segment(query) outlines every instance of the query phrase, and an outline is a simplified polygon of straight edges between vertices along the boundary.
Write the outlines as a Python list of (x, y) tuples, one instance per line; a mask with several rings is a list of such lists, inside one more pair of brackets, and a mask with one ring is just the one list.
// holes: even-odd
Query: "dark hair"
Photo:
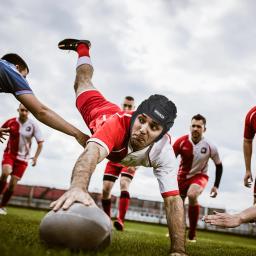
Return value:
[(198, 120), (202, 120), (204, 125), (206, 125), (206, 118), (200, 114), (196, 114), (198, 115), (194, 115), (191, 120), (193, 120), (194, 119), (200, 121)]
[(28, 66), (24, 60), (17, 54), (13, 53), (7, 53), (9, 54), (5, 54), (1, 59), (5, 60), (15, 65), (18, 65), (21, 71), (22, 70), (27, 69), (29, 73), (29, 69)]
[(134, 98), (131, 96), (127, 96), (124, 98), (130, 101), (134, 101)]

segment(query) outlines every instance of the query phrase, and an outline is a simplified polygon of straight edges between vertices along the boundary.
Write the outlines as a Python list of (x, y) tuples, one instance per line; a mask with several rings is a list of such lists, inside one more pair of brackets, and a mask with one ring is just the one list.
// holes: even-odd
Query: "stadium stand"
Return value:
[[(50, 202), (55, 200), (61, 196), (66, 190), (46, 187), (40, 186), (34, 186), (18, 184), (16, 188), (13, 196), (10, 201), (9, 205), (24, 207), (35, 208), (49, 210)], [(166, 221), (163, 202), (156, 201), (144, 200), (136, 198), (131, 198), (130, 205), (129, 209), (126, 215), (126, 219), (129, 220), (144, 222), (166, 225)], [(204, 229), (213, 231), (234, 233), (239, 234), (254, 236), (256, 236), (256, 225), (251, 223), (247, 224), (243, 224), (237, 228), (227, 229), (222, 229), (212, 226), (207, 225), (201, 220), (204, 215), (210, 214), (215, 210), (219, 212), (225, 212), (225, 209), (220, 209), (205, 207), (200, 206), (200, 215), (197, 229)], [(112, 196), (111, 200), (112, 204), (112, 216), (116, 218), (118, 211), (117, 209), (119, 197)], [(101, 193), (91, 193), (91, 195), (99, 207), (101, 207)], [(188, 227), (188, 219), (186, 219), (186, 223)]]

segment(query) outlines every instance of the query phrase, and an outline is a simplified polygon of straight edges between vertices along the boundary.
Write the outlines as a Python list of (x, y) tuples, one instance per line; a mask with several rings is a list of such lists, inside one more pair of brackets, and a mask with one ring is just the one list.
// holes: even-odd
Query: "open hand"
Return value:
[(3, 143), (4, 141), (5, 140), (6, 140), (5, 136), (9, 136), (10, 128), (0, 128), (0, 142)]
[(32, 165), (33, 167), (36, 166), (37, 162), (37, 158), (33, 157), (32, 160)]
[(215, 198), (217, 196), (218, 192), (217, 186), (216, 188), (215, 186), (213, 187), (212, 188), (210, 192), (210, 197)]
[(244, 186), (248, 187), (249, 189), (251, 187), (253, 180), (252, 176), (251, 171), (246, 171), (246, 173), (244, 177)]
[(225, 228), (237, 227), (238, 226), (241, 224), (241, 219), (239, 215), (237, 214), (232, 215), (227, 213), (221, 213), (214, 211), (214, 214), (212, 215), (207, 215), (203, 217), (203, 220), (207, 223), (211, 225), (213, 225)]
[(60, 198), (50, 204), (50, 207), (53, 208), (54, 211), (58, 211), (61, 207), (63, 210), (67, 210), (74, 202), (80, 202), (87, 206), (95, 205), (95, 203), (93, 199), (91, 197), (88, 192), (86, 192), (79, 188), (71, 188), (63, 194)]

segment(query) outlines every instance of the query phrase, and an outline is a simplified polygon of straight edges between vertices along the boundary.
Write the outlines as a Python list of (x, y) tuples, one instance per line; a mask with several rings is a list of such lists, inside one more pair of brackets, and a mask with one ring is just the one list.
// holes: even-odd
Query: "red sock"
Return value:
[(190, 228), (189, 227), (189, 232), (188, 236), (190, 240), (194, 239), (196, 235), (196, 228), (199, 216), (199, 214), (200, 206), (198, 205), (193, 206), (189, 205), (188, 213)]
[(78, 44), (77, 48), (77, 52), (79, 57), (83, 57), (85, 56), (90, 57), (89, 51), (89, 47), (85, 44), (81, 43), (82, 44)]
[(130, 200), (130, 196), (128, 191), (121, 191), (121, 193), (119, 203), (119, 218), (124, 222), (125, 215), (128, 209)]
[(5, 193), (3, 195), (1, 205), (0, 203), (1, 207), (2, 207), (6, 206), (10, 199), (13, 194), (13, 190), (11, 190), (7, 189)]
[(111, 199), (102, 199), (102, 206), (105, 213), (111, 218)]
[(1, 195), (4, 191), (6, 187), (7, 183), (8, 182), (0, 180), (0, 193)]
[(256, 204), (256, 181), (255, 179), (254, 188), (254, 204)]

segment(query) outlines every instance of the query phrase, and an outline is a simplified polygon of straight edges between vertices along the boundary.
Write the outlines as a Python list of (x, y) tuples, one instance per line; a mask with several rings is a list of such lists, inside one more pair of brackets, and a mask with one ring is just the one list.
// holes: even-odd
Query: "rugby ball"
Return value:
[(59, 246), (65, 248), (73, 249), (90, 250), (95, 250), (102, 249), (110, 245), (111, 241), (112, 224), (110, 218), (101, 209), (96, 206), (86, 206), (80, 203), (75, 203), (67, 210), (60, 210), (56, 212), (52, 211), (48, 212), (42, 220), (40, 224), (39, 232), (41, 240), (45, 242), (48, 246)]

